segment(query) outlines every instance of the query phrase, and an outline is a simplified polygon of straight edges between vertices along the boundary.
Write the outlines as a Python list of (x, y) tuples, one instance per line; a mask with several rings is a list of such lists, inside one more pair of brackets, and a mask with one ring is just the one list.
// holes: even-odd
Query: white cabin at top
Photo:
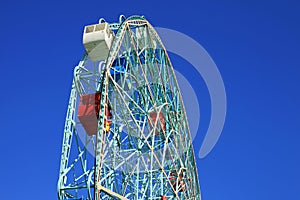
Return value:
[(107, 22), (103, 22), (103, 23), (85, 26), (83, 36), (83, 44), (86, 50), (88, 55), (93, 62), (94, 62), (101, 60), (106, 60), (107, 57), (114, 38), (114, 34), (111, 30), (108, 23)]

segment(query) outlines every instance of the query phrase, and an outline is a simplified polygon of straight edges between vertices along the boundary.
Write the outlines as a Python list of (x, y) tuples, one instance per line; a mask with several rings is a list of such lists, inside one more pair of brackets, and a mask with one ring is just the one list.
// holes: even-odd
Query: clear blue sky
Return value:
[[(299, 129), (300, 119), (300, 56), (300, 2), (287, 0), (275, 1), (268, 0), (260, 1), (247, 0), (243, 1), (189, 0), (181, 1), (138, 1), (134, 0), (122, 1), (30, 1), (0, 1), (0, 22), (1, 26), (0, 37), (0, 86), (1, 132), (0, 199), (10, 200), (25, 199), (31, 200), (56, 199), (56, 184), (58, 176), (63, 128), (69, 94), (71, 85), (73, 69), (80, 59), (84, 50), (81, 43), (83, 26), (97, 22), (100, 17), (105, 17), (107, 21), (116, 21), (121, 13), (127, 16), (134, 14), (144, 15), (153, 25), (177, 30), (190, 36), (200, 43), (210, 54), (219, 68), (226, 87), (228, 106), (226, 122), (221, 138), (212, 152), (205, 159), (197, 160), (202, 192), (204, 200), (293, 200), (300, 199), (300, 133)], [(203, 120), (200, 130), (207, 129), (209, 116), (202, 114)], [(203, 137), (200, 133), (194, 143), (197, 152)], [(204, 110), (209, 114), (209, 103), (203, 103), (208, 105)], [(203, 87), (203, 81), (199, 78), (199, 87)], [(182, 63), (179, 58), (174, 60), (177, 62)]]

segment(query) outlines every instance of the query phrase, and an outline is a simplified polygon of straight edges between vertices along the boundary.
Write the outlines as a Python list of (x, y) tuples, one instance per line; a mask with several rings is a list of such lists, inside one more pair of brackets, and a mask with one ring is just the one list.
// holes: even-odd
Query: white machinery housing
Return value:
[(111, 30), (108, 23), (104, 22), (104, 23), (85, 26), (83, 37), (83, 44), (91, 60), (94, 62), (101, 60), (106, 60), (107, 57), (114, 38), (114, 34)]

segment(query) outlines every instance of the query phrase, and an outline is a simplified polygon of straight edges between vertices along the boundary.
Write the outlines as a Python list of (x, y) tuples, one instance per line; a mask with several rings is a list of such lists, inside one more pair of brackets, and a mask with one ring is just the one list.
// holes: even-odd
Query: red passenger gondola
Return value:
[(161, 133), (165, 133), (166, 129), (166, 124), (164, 116), (162, 112), (163, 111), (155, 112), (157, 111), (152, 111), (148, 113), (149, 117), (148, 122), (149, 123), (151, 128), (153, 128), (155, 125), (156, 123), (156, 127), (157, 127), (155, 131), (155, 135), (159, 135)]
[(176, 170), (172, 170), (170, 173), (170, 175), (169, 179), (174, 189), (175, 190), (180, 192), (184, 192), (186, 189), (185, 183), (183, 170), (180, 170), (179, 174)]
[[(78, 117), (83, 126), (86, 131), (87, 134), (91, 136), (92, 135), (96, 135), (98, 127), (98, 125), (99, 111), (101, 114), (100, 105), (100, 100), (101, 96), (99, 92), (94, 94), (85, 94), (80, 97), (80, 102), (78, 110)], [(110, 132), (110, 127), (112, 115), (110, 111), (110, 110), (109, 106), (106, 106), (105, 113), (107, 120), (105, 119), (104, 121), (106, 132)]]

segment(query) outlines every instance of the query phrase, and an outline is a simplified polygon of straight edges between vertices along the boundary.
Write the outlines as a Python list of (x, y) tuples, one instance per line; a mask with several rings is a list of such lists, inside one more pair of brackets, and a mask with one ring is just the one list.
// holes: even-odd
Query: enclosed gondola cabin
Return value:
[(85, 26), (84, 30), (83, 39), (83, 44), (90, 59), (94, 62), (101, 60), (105, 60), (107, 57), (112, 44), (112, 42), (114, 38), (114, 34), (111, 30), (108, 23), (104, 22), (104, 23), (97, 24)]
[[(99, 114), (101, 114), (100, 103), (100, 97), (101, 99), (100, 93), (97, 93), (93, 94), (85, 94), (80, 97), (80, 103), (78, 109), (78, 117), (82, 125), (86, 132), (89, 136), (96, 135), (96, 133), (97, 135)], [(106, 132), (110, 132), (110, 127), (112, 115), (110, 111), (110, 107), (111, 106), (107, 105), (105, 111), (105, 117), (104, 124)]]
[(157, 135), (164, 134), (166, 130), (166, 124), (164, 116), (162, 111), (157, 112), (154, 110), (153, 110), (148, 113), (148, 122), (151, 128), (151, 129), (155, 128), (154, 132), (156, 136)]

